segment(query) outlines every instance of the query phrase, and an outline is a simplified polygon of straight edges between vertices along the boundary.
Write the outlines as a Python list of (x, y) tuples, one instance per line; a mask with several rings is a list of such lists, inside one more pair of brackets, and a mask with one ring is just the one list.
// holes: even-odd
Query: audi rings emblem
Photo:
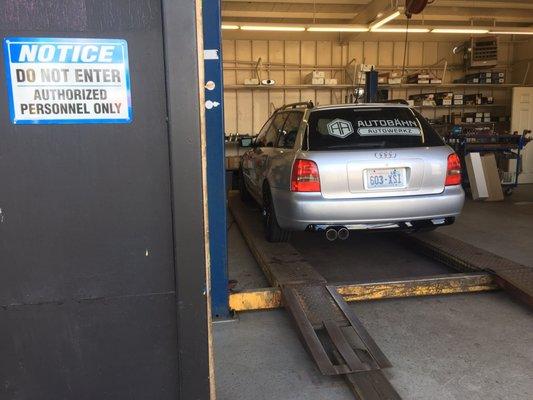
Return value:
[(375, 153), (375, 157), (379, 159), (391, 159), (396, 158), (397, 154), (393, 152), (389, 151), (385, 151), (381, 152), (377, 152)]

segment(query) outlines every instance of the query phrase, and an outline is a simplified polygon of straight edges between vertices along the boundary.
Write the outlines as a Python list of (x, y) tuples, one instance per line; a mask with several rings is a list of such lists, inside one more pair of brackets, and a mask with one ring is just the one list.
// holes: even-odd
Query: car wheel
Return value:
[(265, 234), (267, 241), (272, 242), (287, 242), (290, 237), (290, 231), (281, 228), (278, 223), (273, 205), (271, 193), (267, 187), (264, 194), (263, 209), (264, 218)]
[(246, 187), (244, 180), (244, 175), (241, 167), (239, 171), (239, 189), (241, 200), (246, 203), (250, 203), (253, 199), (250, 193)]

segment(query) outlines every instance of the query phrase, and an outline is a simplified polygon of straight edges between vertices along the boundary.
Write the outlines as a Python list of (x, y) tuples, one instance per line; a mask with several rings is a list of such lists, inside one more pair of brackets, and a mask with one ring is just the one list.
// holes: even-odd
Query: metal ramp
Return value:
[(301, 338), (320, 371), (325, 375), (342, 375), (357, 399), (366, 400), (396, 400), (401, 398), (382, 372), (382, 368), (390, 368), (391, 364), (334, 286), (327, 286), (326, 280), (288, 243), (269, 243), (264, 239), (260, 217), (257, 211), (241, 202), (237, 193), (230, 193), (229, 200), (230, 209), (248, 245), (272, 286), (280, 288), (282, 301), (292, 317), (299, 332)]
[(289, 285), (282, 288), (282, 296), (286, 307), (295, 321), (304, 340), (320, 371), (325, 375), (336, 375), (367, 371), (390, 367), (391, 363), (382, 352), (359, 320), (334, 288), (326, 286)]
[(404, 240), (415, 250), (431, 257), (455, 269), (462, 271), (487, 272), (494, 275), (494, 281), (503, 289), (509, 292), (528, 306), (533, 308), (533, 267), (520, 264), (469, 244), (453, 237), (436, 232), (425, 234), (405, 235)]

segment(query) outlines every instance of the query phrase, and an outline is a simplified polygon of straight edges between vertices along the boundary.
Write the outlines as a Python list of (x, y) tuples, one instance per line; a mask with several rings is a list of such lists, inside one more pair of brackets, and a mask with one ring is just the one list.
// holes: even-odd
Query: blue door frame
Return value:
[(223, 86), (222, 72), (220, 0), (204, 0), (202, 9), (203, 23), (205, 82), (206, 86), (205, 93), (206, 108), (205, 112), (207, 144), (206, 148), (207, 162), (208, 210), (209, 233), (211, 268), (211, 287), (212, 313), (214, 318), (226, 318), (230, 316), (228, 301), (227, 241), (226, 215), (227, 211), (226, 206), (224, 139)]

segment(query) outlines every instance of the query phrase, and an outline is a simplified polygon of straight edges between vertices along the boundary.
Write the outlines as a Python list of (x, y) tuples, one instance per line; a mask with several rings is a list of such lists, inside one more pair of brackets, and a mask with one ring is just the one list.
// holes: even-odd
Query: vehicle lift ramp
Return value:
[(381, 369), (392, 366), (345, 301), (487, 291), (501, 288), (506, 290), (530, 307), (533, 307), (533, 268), (519, 264), (449, 236), (438, 233), (407, 235), (400, 235), (396, 238), (417, 251), (460, 271), (456, 273), (391, 281), (370, 282), (336, 286), (328, 285), (325, 279), (288, 243), (269, 243), (264, 239), (259, 213), (239, 200), (238, 193), (232, 192), (229, 197), (230, 209), (249, 247), (273, 288), (230, 294), (230, 304), (234, 310), (245, 310), (273, 308), (284, 305), (292, 317), (307, 348), (323, 375), (343, 375), (357, 399), (400, 399)]
[(263, 238), (262, 226), (258, 218), (258, 213), (241, 202), (236, 193), (229, 193), (230, 209), (245, 239), (272, 286), (280, 288), (282, 301), (297, 326), (301, 338), (320, 371), (325, 375), (343, 375), (358, 400), (393, 400), (401, 398), (380, 369), (392, 366), (391, 364), (334, 286), (328, 286), (326, 279), (322, 276), (288, 243), (269, 243)]

